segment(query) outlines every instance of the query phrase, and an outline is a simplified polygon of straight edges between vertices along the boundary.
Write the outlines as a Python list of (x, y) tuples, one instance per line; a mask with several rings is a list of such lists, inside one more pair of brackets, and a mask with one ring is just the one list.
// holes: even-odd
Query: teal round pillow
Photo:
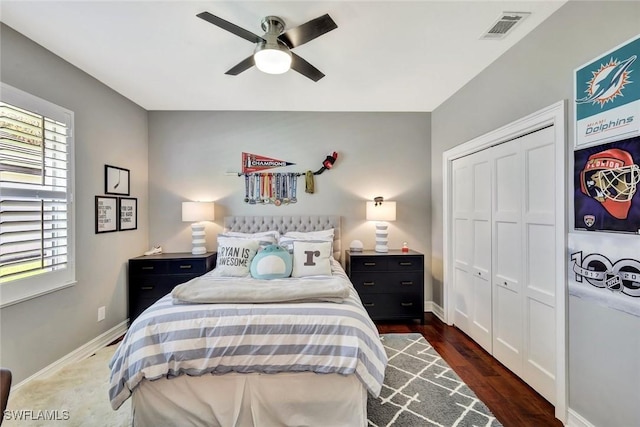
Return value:
[(284, 247), (273, 244), (265, 247), (256, 254), (251, 263), (250, 270), (251, 276), (257, 279), (268, 279), (285, 278), (290, 276), (292, 271), (292, 255)]

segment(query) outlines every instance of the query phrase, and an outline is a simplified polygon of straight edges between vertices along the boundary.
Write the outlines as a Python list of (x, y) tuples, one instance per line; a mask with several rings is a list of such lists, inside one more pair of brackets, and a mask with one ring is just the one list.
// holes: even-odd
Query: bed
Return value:
[[(368, 394), (378, 397), (382, 385), (387, 359), (376, 329), (339, 262), (341, 249), (340, 216), (235, 216), (225, 218), (225, 233), (256, 233), (274, 230), (281, 235), (311, 233), (333, 229), (330, 259), (331, 275), (270, 280), (268, 285), (280, 283), (313, 293), (315, 284), (324, 280), (342, 284), (342, 293), (338, 303), (324, 295), (304, 296), (295, 301), (267, 300), (259, 303), (224, 299), (220, 302), (184, 302), (180, 290), (207, 287), (213, 289), (227, 280), (220, 277), (221, 265), (198, 279), (179, 286), (146, 310), (133, 322), (110, 363), (111, 373), (109, 395), (113, 409), (118, 409), (127, 398), (132, 398), (133, 426), (367, 426), (366, 406)], [(258, 289), (267, 282), (243, 276), (233, 286), (253, 285)]]

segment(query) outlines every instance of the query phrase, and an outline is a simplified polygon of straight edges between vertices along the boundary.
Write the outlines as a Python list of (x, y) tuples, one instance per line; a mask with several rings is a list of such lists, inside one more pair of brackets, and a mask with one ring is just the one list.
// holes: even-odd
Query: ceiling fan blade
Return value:
[(316, 82), (323, 78), (325, 75), (320, 71), (308, 62), (299, 56), (292, 52), (291, 51), (292, 58), (291, 69), (295, 70), (303, 75)]
[(255, 63), (253, 55), (251, 55), (239, 63), (235, 66), (228, 70), (225, 74), (232, 75), (237, 75), (255, 65)]
[(300, 25), (285, 32), (277, 38), (283, 42), (290, 48), (294, 48), (310, 41), (324, 34), (337, 28), (337, 25), (329, 15), (326, 14)]
[(251, 32), (240, 27), (223, 19), (216, 16), (208, 12), (202, 12), (196, 15), (196, 16), (206, 21), (232, 33), (253, 43), (257, 43), (265, 40), (261, 37), (256, 35)]

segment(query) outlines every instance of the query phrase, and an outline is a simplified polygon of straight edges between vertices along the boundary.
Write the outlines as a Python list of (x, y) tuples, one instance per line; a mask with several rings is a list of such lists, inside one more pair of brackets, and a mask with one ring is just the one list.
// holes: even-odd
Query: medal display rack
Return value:
[(297, 202), (297, 178), (305, 174), (295, 173), (249, 173), (239, 174), (239, 176), (244, 176), (245, 182), (245, 193), (244, 202), (250, 204), (272, 204), (278, 206)]

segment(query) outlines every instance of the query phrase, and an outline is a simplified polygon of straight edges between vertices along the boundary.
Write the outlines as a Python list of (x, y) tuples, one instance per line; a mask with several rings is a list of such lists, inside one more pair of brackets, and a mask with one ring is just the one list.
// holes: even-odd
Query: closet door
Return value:
[(555, 199), (555, 154), (554, 129), (550, 127), (524, 136), (492, 148), (494, 182), (492, 222), (493, 230), (493, 355), (500, 361), (551, 402), (555, 402), (556, 335), (555, 282)]
[(556, 178), (552, 160), (555, 158), (555, 134), (552, 126), (521, 138), (524, 182), (523, 205), (523, 268), (522, 275), (524, 306), (525, 328), (523, 332), (525, 356), (523, 360), (522, 378), (548, 400), (552, 403), (556, 401), (556, 297), (556, 256), (554, 243), (556, 234), (555, 204), (556, 196)]
[(492, 260), (493, 280), (493, 356), (517, 374), (521, 376), (523, 348), (522, 283), (521, 279), (522, 263), (522, 239), (521, 235), (522, 199), (522, 172), (520, 148), (520, 137), (489, 149), (493, 165), (493, 205), (492, 220), (493, 242)]
[(453, 234), (454, 238), (453, 261), (455, 300), (454, 323), (462, 330), (489, 352), (491, 352), (492, 341), (491, 334), (492, 327), (491, 256), (491, 170), (486, 152), (481, 152), (453, 161), (453, 183), (454, 189), (453, 210)]

